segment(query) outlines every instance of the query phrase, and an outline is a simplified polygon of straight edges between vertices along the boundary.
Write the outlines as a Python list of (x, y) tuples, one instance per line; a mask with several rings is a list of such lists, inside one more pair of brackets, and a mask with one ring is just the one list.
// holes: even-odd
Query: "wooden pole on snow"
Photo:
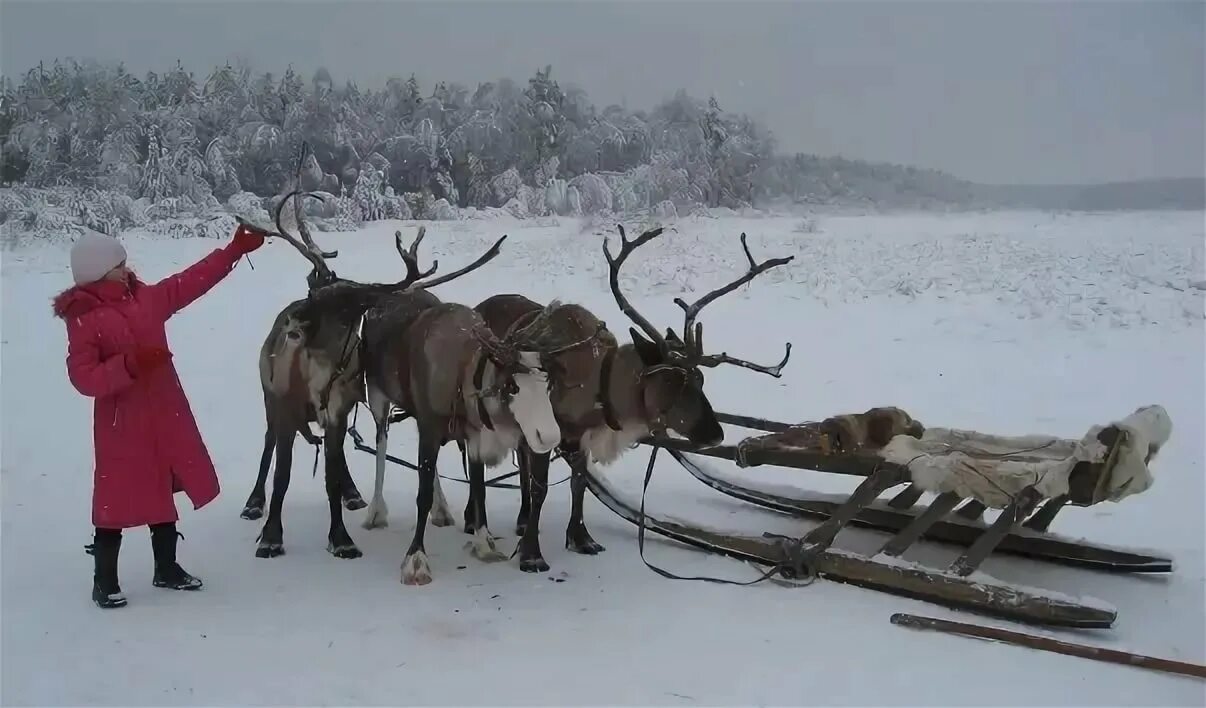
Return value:
[(910, 628), (935, 631), (1003, 642), (1026, 647), (1094, 660), (1138, 667), (1206, 679), (1206, 666), (1191, 663), (1140, 655), (1122, 651), (1065, 642), (1060, 640), (1001, 629), (903, 613), (896, 613), (890, 616), (891, 624)]

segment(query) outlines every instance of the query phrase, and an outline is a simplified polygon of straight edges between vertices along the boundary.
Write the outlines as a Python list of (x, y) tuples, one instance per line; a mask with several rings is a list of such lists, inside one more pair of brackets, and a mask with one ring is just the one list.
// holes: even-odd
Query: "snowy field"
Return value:
[[(284, 243), (270, 243), (168, 327), (176, 362), (224, 486), (217, 503), (195, 512), (181, 495), (181, 563), (207, 583), (198, 595), (151, 588), (151, 550), (145, 532), (128, 532), (119, 568), (129, 607), (102, 613), (89, 600), (90, 403), (71, 388), (64, 371), (65, 329), (50, 313), (50, 298), (70, 283), (65, 244), (35, 246), (3, 252), (3, 655), (3, 703), (16, 705), (422, 704), (497, 705), (1036, 704), (1203, 705), (1202, 681), (891, 626), (888, 615), (900, 611), (1012, 626), (877, 592), (821, 581), (799, 589), (767, 583), (745, 588), (666, 580), (645, 568), (637, 554), (635, 529), (587, 495), (587, 524), (607, 551), (596, 558), (570, 554), (560, 543), (570, 507), (568, 483), (551, 489), (542, 522), (549, 575), (521, 574), (516, 562), (485, 565), (469, 557), (459, 528), (433, 529), (426, 534), (435, 580), (422, 588), (399, 584), (399, 565), (413, 529), (415, 476), (393, 466), (386, 484), (391, 526), (372, 532), (359, 527), (364, 511), (344, 513), (364, 558), (339, 561), (325, 552), (328, 519), (323, 483), (310, 477), (312, 451), (299, 440), (284, 518), (286, 556), (266, 561), (253, 557), (260, 524), (238, 518), (257, 470), (264, 424), (255, 361), (262, 338), (279, 307), (304, 292), (305, 262)], [(708, 372), (708, 391), (718, 410), (803, 421), (885, 404), (903, 407), (924, 422), (1009, 434), (1044, 433), (1074, 437), (1153, 402), (1168, 408), (1173, 437), (1154, 464), (1155, 486), (1141, 496), (1062, 513), (1052, 530), (1097, 541), (1167, 550), (1179, 563), (1172, 577), (1120, 577), (1009, 558), (991, 558), (983, 570), (1001, 579), (1106, 600), (1120, 611), (1113, 631), (1044, 634), (1201, 664), (1206, 661), (1204, 403), (1203, 214), (1000, 214), (831, 216), (805, 234), (796, 219), (687, 219), (633, 257), (626, 282), (638, 307), (659, 326), (681, 326), (673, 296), (726, 283), (744, 266), (736, 236), (746, 230), (756, 258), (796, 254), (796, 261), (709, 307), (703, 315), (710, 349), (770, 362), (793, 340), (794, 358), (781, 381), (732, 367)], [(430, 222), (423, 252), (446, 272), (473, 258), (503, 232), (511, 234), (495, 263), (436, 292), (469, 305), (503, 290), (583, 303), (621, 334), (629, 327), (608, 292), (598, 230), (564, 218), (556, 227), (517, 222)], [(809, 526), (714, 493), (663, 458), (650, 491), (649, 509), (732, 529), (800, 534)], [(413, 239), (415, 223), (380, 223), (358, 233), (319, 235), (342, 276), (385, 281), (402, 273), (391, 239), (395, 227)], [(128, 236), (131, 263), (148, 281), (193, 263), (220, 242)], [(752, 579), (755, 569), (650, 537), (648, 558), (673, 572)], [(850, 490), (854, 482), (800, 471), (722, 468), (752, 479), (824, 491)], [(518, 493), (490, 490), (490, 519), (509, 553)], [(635, 500), (646, 455), (633, 452), (606, 474)], [(363, 494), (371, 494), (373, 459), (347, 446), (350, 467)], [(413, 458), (413, 426), (407, 421), (390, 435), (391, 452)], [(952, 558), (952, 548), (924, 545), (907, 557), (935, 561)], [(459, 523), (467, 486), (443, 483)], [(440, 460), (443, 475), (461, 475), (451, 446)], [(855, 548), (872, 535), (857, 532), (837, 545)], [(358, 427), (371, 439), (371, 419), (362, 413)], [(569, 471), (556, 462), (551, 482)]]

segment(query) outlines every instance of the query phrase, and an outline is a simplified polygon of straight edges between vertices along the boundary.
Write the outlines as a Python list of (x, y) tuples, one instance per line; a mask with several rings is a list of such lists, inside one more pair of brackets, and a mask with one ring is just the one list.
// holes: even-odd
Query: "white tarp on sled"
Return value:
[[(1105, 426), (1095, 425), (1079, 441), (1032, 435), (1011, 437), (947, 428), (928, 428), (920, 439), (907, 435), (896, 435), (879, 451), (884, 460), (907, 467), (915, 485), (928, 492), (939, 493), (952, 492), (964, 498), (973, 498), (991, 508), (1005, 508), (1025, 487), (1034, 486), (1046, 499), (1068, 493), (1070, 472), (1081, 462), (1105, 465), (1094, 500), (1106, 499), (1116, 502), (1127, 496), (1144, 492), (1153, 483), (1148, 464), (1171, 434), (1171, 421), (1163, 406), (1153, 405), (1140, 408), (1124, 419)], [(1098, 434), (1111, 426), (1121, 433), (1109, 448), (1098, 439)]]

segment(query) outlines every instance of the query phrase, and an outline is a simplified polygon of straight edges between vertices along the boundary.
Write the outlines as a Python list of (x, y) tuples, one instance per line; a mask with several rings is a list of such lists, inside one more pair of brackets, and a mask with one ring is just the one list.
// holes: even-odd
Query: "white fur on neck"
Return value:
[[(540, 370), (537, 374), (516, 375), (516, 383), (528, 393), (532, 393), (531, 387), (539, 387), (539, 395), (515, 396), (509, 409), (503, 406), (496, 395), (480, 399), (490, 417), (493, 430), (472, 426), (466, 431), (468, 455), (488, 467), (500, 465), (518, 446), (525, 433), (519, 421), (533, 421), (529, 426), (533, 431), (539, 430), (544, 441), (560, 441), (560, 429), (553, 414), (547, 391), (547, 374)], [(540, 363), (538, 354), (531, 352), (520, 352), (519, 357), (522, 364), (537, 372)], [(487, 390), (497, 384), (497, 369), (490, 364), (483, 375), (482, 387)], [(472, 404), (476, 411), (476, 400)]]
[[(485, 428), (481, 421), (477, 422), (484, 427), (467, 426), (467, 453), (470, 458), (481, 462), (487, 467), (495, 467), (510, 457), (510, 453), (518, 447), (522, 432), (512, 417), (501, 405), (497, 396), (480, 399), (492, 421), (493, 430)], [(483, 387), (493, 386), (492, 366), (483, 378)]]
[(589, 429), (582, 435), (581, 442), (582, 449), (597, 463), (601, 465), (609, 465), (619, 458), (626, 450), (630, 448), (649, 433), (649, 427), (642, 422), (635, 420), (621, 421), (621, 431), (616, 431), (604, 424)]
[(549, 396), (548, 374), (541, 368), (541, 362), (539, 354), (535, 352), (521, 351), (518, 356), (520, 362), (529, 372), (515, 374), (514, 379), (519, 390), (510, 402), (510, 412), (526, 439), (529, 447), (538, 452), (550, 451), (559, 444), (561, 433)]

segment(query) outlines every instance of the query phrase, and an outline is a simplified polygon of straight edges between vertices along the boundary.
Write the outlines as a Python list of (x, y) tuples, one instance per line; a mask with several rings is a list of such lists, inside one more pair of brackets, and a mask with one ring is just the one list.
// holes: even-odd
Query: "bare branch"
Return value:
[(603, 243), (603, 251), (609, 267), (609, 284), (619, 309), (642, 330), (646, 336), (664, 352), (669, 351), (666, 341), (658, 331), (627, 299), (620, 290), (619, 281), (619, 271), (624, 263), (634, 250), (660, 235), (664, 229), (659, 227), (646, 231), (634, 240), (628, 241), (623, 225), (616, 225), (622, 242), (619, 255), (613, 258), (608, 247), (608, 241), (605, 236)]

